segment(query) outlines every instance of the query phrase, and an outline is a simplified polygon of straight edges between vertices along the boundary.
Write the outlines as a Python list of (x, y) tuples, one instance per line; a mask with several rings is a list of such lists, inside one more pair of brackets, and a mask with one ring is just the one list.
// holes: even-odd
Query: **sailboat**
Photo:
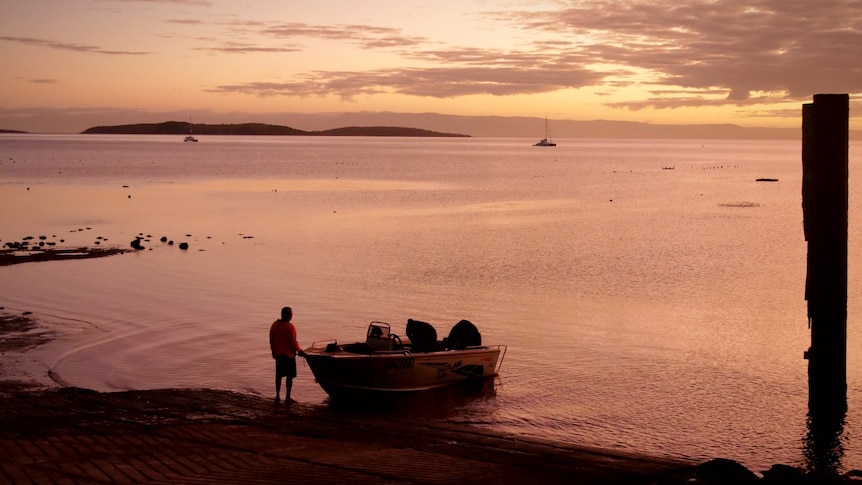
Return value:
[(188, 135), (184, 138), (184, 142), (198, 142), (198, 139), (193, 136), (192, 133), (192, 129), (191, 118), (190, 116), (189, 123), (189, 135)]
[(551, 147), (556, 146), (556, 143), (552, 142), (549, 128), (548, 123), (547, 117), (545, 117), (545, 137), (538, 142), (532, 146), (547, 146)]

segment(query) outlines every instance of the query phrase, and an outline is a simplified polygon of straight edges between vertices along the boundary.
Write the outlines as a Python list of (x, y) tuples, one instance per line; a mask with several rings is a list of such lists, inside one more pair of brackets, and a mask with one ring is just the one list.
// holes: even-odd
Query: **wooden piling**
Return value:
[(808, 303), (808, 316), (811, 333), (811, 345), (805, 355), (809, 362), (809, 408), (813, 416), (824, 412), (844, 414), (847, 408), (846, 393), (847, 284), (849, 112), (849, 94), (820, 94), (814, 96), (814, 103), (803, 105), (803, 133), (802, 146), (803, 180), (802, 185), (804, 234), (808, 244), (808, 260), (805, 296)]

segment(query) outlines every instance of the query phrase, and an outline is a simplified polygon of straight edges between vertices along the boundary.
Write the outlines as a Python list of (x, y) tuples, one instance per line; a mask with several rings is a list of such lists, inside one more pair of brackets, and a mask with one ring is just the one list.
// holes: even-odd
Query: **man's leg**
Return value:
[(285, 402), (290, 402), (294, 401), (291, 397), (292, 383), (293, 379), (289, 377), (288, 377), (286, 378), (285, 379)]

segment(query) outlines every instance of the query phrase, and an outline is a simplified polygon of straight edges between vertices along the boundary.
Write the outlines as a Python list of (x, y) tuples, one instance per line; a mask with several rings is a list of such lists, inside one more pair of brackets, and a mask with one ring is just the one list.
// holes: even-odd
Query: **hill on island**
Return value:
[(437, 132), (423, 129), (389, 126), (375, 126), (365, 127), (357, 126), (318, 131), (304, 131), (285, 126), (259, 123), (229, 124), (220, 124), (216, 125), (169, 121), (169, 122), (146, 124), (137, 124), (91, 127), (81, 133), (84, 134), (132, 134), (185, 135), (189, 134), (200, 135), (255, 135), (278, 136), (371, 136), (394, 137), (469, 137), (469, 135)]

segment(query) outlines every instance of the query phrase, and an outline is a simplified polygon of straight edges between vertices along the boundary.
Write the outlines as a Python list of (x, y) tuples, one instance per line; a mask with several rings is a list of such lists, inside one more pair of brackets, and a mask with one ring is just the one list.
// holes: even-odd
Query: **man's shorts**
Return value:
[(275, 356), (276, 370), (276, 377), (281, 378), (281, 377), (294, 378), (297, 376), (296, 365), (296, 359), (286, 356)]

